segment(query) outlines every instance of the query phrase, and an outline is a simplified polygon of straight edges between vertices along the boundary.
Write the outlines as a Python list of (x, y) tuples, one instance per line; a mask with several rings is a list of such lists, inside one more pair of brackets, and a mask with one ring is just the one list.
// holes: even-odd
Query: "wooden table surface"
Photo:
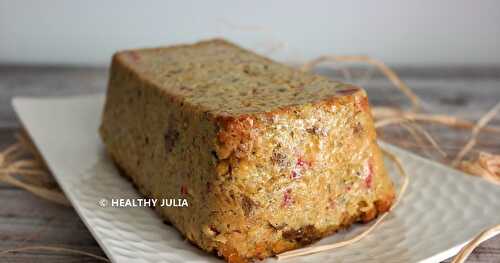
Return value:
[[(0, 251), (24, 246), (41, 245), (53, 245), (82, 250), (103, 256), (103, 252), (72, 208), (65, 207), (37, 198), (25, 191), (0, 183)], [(461, 68), (457, 67), (435, 67), (433, 68), (395, 68), (402, 79), (425, 101), (424, 109), (434, 112), (457, 115), (472, 120), (476, 120), (497, 102), (500, 101), (500, 68), (488, 67)], [(0, 65), (0, 149), (14, 142), (14, 134), (19, 131), (20, 125), (10, 103), (12, 96), (61, 96), (104, 92), (107, 79), (107, 70), (103, 68), (23, 66)], [(0, 255), (0, 262), (99, 262), (92, 258), (59, 252), (29, 251)], [(370, 96), (370, 100), (373, 105), (395, 105), (408, 104), (403, 96), (392, 88), (383, 77), (376, 75), (364, 83)], [(445, 149), (452, 157), (467, 138), (467, 132), (451, 132), (447, 129), (432, 126), (431, 129), (438, 140), (445, 145)], [(484, 243), (474, 251), (468, 262), (500, 262), (500, 236)], [(479, 148), (500, 154), (500, 142), (498, 135), (482, 134), (479, 141)], [(391, 127), (382, 132), (381, 137), (386, 138), (401, 135), (400, 130)], [(500, 115), (492, 122), (498, 126)]]

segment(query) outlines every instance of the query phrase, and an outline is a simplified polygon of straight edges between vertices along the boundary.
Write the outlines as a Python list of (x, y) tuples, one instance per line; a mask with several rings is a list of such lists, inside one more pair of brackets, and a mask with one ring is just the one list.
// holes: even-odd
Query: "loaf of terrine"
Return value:
[(241, 48), (224, 40), (217, 39), (194, 44), (117, 52), (112, 59), (107, 94), (100, 133), (106, 148), (113, 160), (144, 196), (157, 199), (184, 198), (188, 203), (188, 207), (155, 207), (160, 216), (177, 228), (184, 237), (204, 250), (218, 255), (230, 262), (244, 262), (264, 258), (309, 244), (355, 222), (367, 222), (389, 209), (395, 197), (393, 185), (384, 168), (382, 155), (376, 141), (376, 135), (366, 92), (360, 88), (286, 66)]

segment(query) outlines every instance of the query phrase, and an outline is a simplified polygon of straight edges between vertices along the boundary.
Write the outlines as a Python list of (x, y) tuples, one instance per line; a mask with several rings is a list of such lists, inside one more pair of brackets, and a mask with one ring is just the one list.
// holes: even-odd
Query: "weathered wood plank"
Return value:
[[(42, 200), (25, 191), (11, 188), (13, 189), (0, 189), (0, 199), (3, 203), (0, 207), (0, 251), (26, 246), (45, 245), (60, 246), (89, 252), (97, 255), (104, 256), (104, 254), (98, 245), (77, 215), (73, 208), (66, 207)], [(78, 255), (74, 255), (61, 252), (41, 251), (25, 251), (27, 252), (11, 253), (1, 256), (2, 262), (99, 262), (98, 260)]]
[[(103, 255), (101, 250), (73, 209), (64, 207), (39, 199), (24, 191), (0, 183), (0, 247), (0, 251), (24, 245), (61, 245)], [(458, 68), (443, 67), (439, 68), (400, 68), (396, 71), (424, 101), (424, 110), (431, 112), (451, 114), (474, 120), (482, 115), (500, 99), (500, 68), (491, 67), (473, 68)], [(103, 68), (16, 66), (0, 66), (0, 149), (14, 142), (14, 134), (20, 127), (9, 101), (14, 96), (60, 96), (104, 92), (107, 79), (107, 70)], [(360, 84), (368, 90), (372, 105), (409, 105), (407, 99), (397, 91), (379, 74), (375, 74), (371, 80)], [(31, 251), (2, 256), (2, 261), (9, 262), (99, 262), (91, 258), (46, 251)], [(467, 140), (467, 132), (449, 132), (445, 128), (434, 125), (427, 127), (445, 147), (446, 152), (452, 157)], [(476, 250), (468, 262), (481, 263), (500, 262), (500, 236), (485, 243)], [(498, 153), (500, 149), (500, 142), (497, 135), (481, 134), (478, 148)], [(403, 136), (395, 126), (383, 130), (382, 138), (386, 137)], [(327, 70), (319, 70), (331, 76), (335, 73)], [(496, 117), (494, 123), (500, 126), (500, 117)], [(413, 151), (419, 152), (416, 146)]]
[(0, 66), (0, 127), (17, 126), (17, 120), (11, 106), (11, 99), (15, 96), (65, 96), (79, 94), (87, 94), (100, 92), (104, 92), (107, 79), (107, 69), (91, 68), (53, 67), (35, 67), (13, 66)]

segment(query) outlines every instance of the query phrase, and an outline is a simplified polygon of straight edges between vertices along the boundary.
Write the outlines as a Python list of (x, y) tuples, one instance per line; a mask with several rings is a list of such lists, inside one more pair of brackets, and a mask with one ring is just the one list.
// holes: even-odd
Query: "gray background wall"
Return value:
[(119, 49), (187, 42), (218, 36), (222, 36), (280, 60), (299, 61), (325, 53), (348, 54), (368, 54), (392, 64), (417, 65), (462, 65), (490, 64), (500, 65), (500, 1), (490, 0), (470, 1), (466, 0), (418, 1), (385, 0), (379, 1), (271, 1), (267, 0), (247, 1), (129, 1), (102, 1), (98, 0), (76, 1), (0, 0), (0, 63), (38, 63), (106, 65), (112, 53)]

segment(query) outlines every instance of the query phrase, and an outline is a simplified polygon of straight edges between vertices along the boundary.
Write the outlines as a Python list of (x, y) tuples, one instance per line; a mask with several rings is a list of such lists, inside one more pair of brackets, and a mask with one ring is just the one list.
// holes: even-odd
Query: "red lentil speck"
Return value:
[(373, 167), (373, 163), (370, 158), (369, 162), (368, 160), (367, 162), (367, 166), (368, 166), (366, 170), (367, 174), (364, 181), (367, 188), (371, 188), (373, 183), (373, 172), (374, 174)]
[(305, 160), (301, 158), (300, 157), (297, 161), (295, 166), (291, 172), (290, 177), (292, 179), (294, 179), (299, 178), (304, 170), (311, 166), (311, 162)]
[(295, 164), (299, 167), (305, 167), (309, 166), (309, 162), (306, 161), (301, 158), (300, 157), (297, 161), (297, 164)]
[(181, 185), (180, 192), (182, 195), (186, 195), (188, 194), (188, 190), (187, 186), (183, 185)]
[(283, 207), (287, 207), (291, 205), (293, 203), (293, 199), (291, 194), (292, 190), (293, 189), (287, 189), (284, 193), (283, 197), (283, 201), (282, 205)]
[(129, 57), (133, 60), (131, 61), (138, 62), (139, 62), (141, 58), (139, 54), (138, 53), (134, 51), (129, 51), (131, 52), (128, 52)]

